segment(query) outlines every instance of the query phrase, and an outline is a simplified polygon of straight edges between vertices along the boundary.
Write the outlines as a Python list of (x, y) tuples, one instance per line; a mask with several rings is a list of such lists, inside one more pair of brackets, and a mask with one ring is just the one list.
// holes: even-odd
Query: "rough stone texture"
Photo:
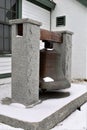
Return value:
[(73, 33), (68, 31), (64, 31), (63, 33), (62, 31), (63, 37), (63, 43), (61, 49), (62, 47), (62, 59), (63, 71), (66, 79), (71, 83), (71, 61), (72, 47), (72, 35)]
[(68, 80), (69, 84), (71, 84), (71, 62), (72, 48), (72, 37), (73, 33), (68, 31), (63, 31), (59, 33), (62, 33), (63, 37), (63, 41), (62, 44), (55, 44), (55, 48), (61, 55), (61, 60), (63, 61), (59, 61), (62, 63), (61, 64), (65, 78)]
[(63, 42), (60, 44), (55, 43), (54, 46), (55, 49), (58, 53), (60, 57), (60, 59), (58, 59), (58, 66), (59, 78), (60, 76), (62, 80), (59, 81), (61, 81), (61, 85), (59, 84), (60, 87), (58, 87), (59, 89), (66, 88), (70, 87), (71, 85), (71, 60), (72, 46), (72, 33), (68, 31), (65, 31), (60, 33), (63, 35)]
[(85, 93), (79, 97), (75, 99), (74, 100), (67, 104), (63, 107), (57, 111), (56, 111), (48, 117), (43, 120), (40, 122), (27, 122), (13, 118), (5, 116), (6, 115), (0, 115), (0, 122), (3, 122), (4, 123), (12, 126), (15, 127), (23, 128), (25, 130), (48, 130), (52, 128), (57, 124), (62, 121), (73, 112), (82, 105), (86, 102), (87, 102), (87, 92)]
[[(40, 28), (40, 24), (37, 22), (33, 21), (33, 22), (27, 19), (23, 20), (25, 19), (21, 20), (20, 19), (18, 20), (14, 20), (9, 23), (11, 24), (12, 22), (12, 97), (13, 101), (21, 103), (25, 105), (29, 105), (38, 101), (39, 97), (39, 50)], [(17, 23), (23, 23), (23, 36), (18, 36), (17, 33)]]
[(41, 22), (36, 21), (28, 18), (23, 18), (25, 19), (20, 19), (10, 20), (9, 23), (10, 25), (23, 23), (29, 23), (35, 25), (41, 26), (42, 25)]
[(78, 108), (86, 102), (87, 102), (87, 91), (86, 93), (82, 95), (74, 100), (67, 104), (59, 110), (54, 113), (42, 121), (39, 126), (38, 130), (48, 130), (54, 127), (54, 126), (62, 121), (67, 117)]

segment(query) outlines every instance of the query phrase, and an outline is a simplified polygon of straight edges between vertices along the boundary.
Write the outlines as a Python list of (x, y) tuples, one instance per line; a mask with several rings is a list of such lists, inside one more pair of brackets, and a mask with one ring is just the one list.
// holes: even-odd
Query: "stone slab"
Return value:
[(0, 130), (24, 130), (20, 128), (16, 128), (3, 124), (4, 123), (0, 123)]
[(54, 92), (48, 92), (44, 94), (39, 95), (42, 96), (41, 99), (41, 103), (38, 104), (33, 106), (30, 108), (18, 107), (18, 106), (14, 104), (8, 105), (0, 105), (0, 122), (2, 122), (9, 125), (16, 127), (25, 129), (26, 130), (48, 130), (55, 126), (55, 125), (63, 120), (68, 116), (80, 106), (86, 102), (87, 102), (87, 87), (83, 85), (72, 84), (72, 87), (68, 89)]
[(50, 130), (87, 130), (87, 103), (84, 104), (74, 112), (68, 117), (66, 119), (59, 123), (53, 128)]
[(23, 18), (25, 19), (20, 19), (10, 20), (9, 23), (10, 25), (15, 24), (25, 23), (29, 23), (35, 25), (41, 26), (42, 24), (42, 23), (28, 18)]

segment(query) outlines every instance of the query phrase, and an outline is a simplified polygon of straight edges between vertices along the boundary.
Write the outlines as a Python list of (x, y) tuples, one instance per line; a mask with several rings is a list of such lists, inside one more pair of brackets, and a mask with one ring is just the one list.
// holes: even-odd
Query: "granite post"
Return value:
[(64, 31), (62, 32), (63, 38), (62, 51), (62, 61), (63, 71), (66, 79), (71, 83), (71, 71), (72, 57), (72, 38), (73, 32), (68, 31)]
[(41, 23), (38, 22), (30, 19), (15, 19), (17, 20), (12, 20), (10, 21), (12, 33), (11, 32), (12, 36), (11, 35), (12, 39), (12, 100), (15, 102), (21, 103), (27, 106), (37, 102), (39, 99), (39, 55), (40, 37), (40, 27)]
[[(60, 33), (62, 36), (62, 43), (60, 44), (54, 44), (54, 47), (58, 53), (59, 53), (61, 58), (60, 57), (60, 61), (57, 62), (60, 62), (60, 71), (62, 68), (65, 79), (69, 82), (68, 83), (67, 85), (71, 84), (71, 61), (72, 47), (72, 37), (73, 33), (68, 31), (63, 31), (61, 32), (61, 31), (57, 33)], [(67, 88), (66, 85), (65, 88)]]

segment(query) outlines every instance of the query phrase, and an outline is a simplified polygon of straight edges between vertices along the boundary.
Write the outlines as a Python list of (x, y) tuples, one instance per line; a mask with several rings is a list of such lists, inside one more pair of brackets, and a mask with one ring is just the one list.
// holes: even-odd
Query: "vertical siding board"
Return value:
[(22, 18), (28, 18), (39, 21), (40, 22), (42, 22), (42, 27), (40, 27), (46, 29), (50, 30), (50, 11), (44, 9), (32, 3), (25, 0), (23, 0), (22, 3)]

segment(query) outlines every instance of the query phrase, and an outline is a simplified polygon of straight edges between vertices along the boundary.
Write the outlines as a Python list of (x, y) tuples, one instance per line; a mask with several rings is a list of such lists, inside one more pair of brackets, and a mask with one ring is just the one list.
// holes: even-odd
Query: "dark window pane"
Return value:
[(4, 25), (0, 24), (0, 38), (3, 37), (3, 26)]
[(8, 25), (4, 25), (4, 37), (7, 38), (5, 37), (9, 38), (10, 34), (10, 30)]
[(0, 51), (3, 51), (3, 38), (0, 38)]
[(14, 12), (12, 12), (12, 19), (16, 19), (16, 13)]
[(6, 8), (5, 7), (5, 0), (0, 0), (0, 7)]
[(23, 24), (18, 24), (17, 27), (17, 35), (22, 36), (23, 36)]
[(17, 0), (0, 0), (0, 23), (1, 21), (0, 26), (0, 54), (2, 52), (6, 52), (6, 53), (10, 51), (11, 49), (11, 44), (10, 39), (11, 41), (10, 35), (11, 37), (10, 32), (10, 25), (9, 27), (6, 23), (6, 26), (4, 22), (7, 22), (11, 19), (15, 19), (17, 14)]
[(0, 8), (0, 21), (5, 21), (5, 10)]
[(11, 0), (11, 9), (12, 11), (16, 11), (16, 6), (17, 6), (16, 2), (18, 1), (15, 0)]
[(9, 51), (10, 49), (10, 42), (9, 44), (10, 40), (8, 39), (4, 39), (4, 51)]
[(6, 9), (10, 9), (10, 0), (6, 0)]
[(12, 19), (16, 19), (16, 12), (6, 11), (6, 20), (7, 22)]
[(6, 21), (10, 20), (12, 16), (11, 15), (11, 11), (10, 10), (6, 10)]

